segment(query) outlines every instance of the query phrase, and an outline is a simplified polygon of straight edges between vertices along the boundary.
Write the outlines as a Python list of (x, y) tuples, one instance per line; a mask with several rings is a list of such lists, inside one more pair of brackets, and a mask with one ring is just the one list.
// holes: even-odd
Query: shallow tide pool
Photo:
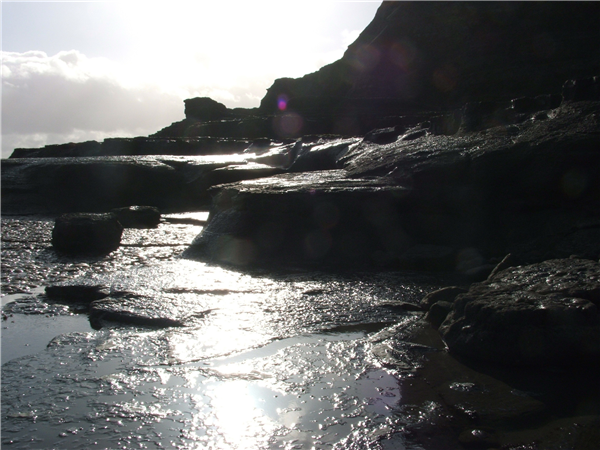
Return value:
[[(443, 280), (410, 273), (373, 273), (331, 274), (298, 270), (279, 273), (246, 273), (179, 258), (179, 254), (202, 228), (194, 221), (164, 223), (156, 230), (134, 230), (124, 236), (124, 247), (106, 257), (86, 260), (56, 257), (49, 244), (50, 221), (4, 220), (3, 237), (8, 244), (3, 250), (3, 272), (2, 397), (2, 446), (8, 448), (143, 448), (286, 449), (337, 448), (341, 449), (418, 448), (405, 443), (404, 428), (410, 421), (426, 420), (427, 410), (410, 417), (402, 413), (403, 382), (419, 362), (408, 358), (402, 370), (384, 364), (373, 349), (397, 338), (384, 334), (391, 327), (411, 327), (419, 316), (396, 307), (401, 302), (417, 303), (425, 293), (445, 284)], [(43, 293), (43, 286), (75, 279), (105, 285), (116, 291), (133, 292), (148, 300), (140, 309), (186, 318), (185, 327), (155, 329), (107, 322), (99, 331), (90, 328), (85, 306), (50, 301)], [(19, 242), (18, 235), (31, 236), (31, 242)]]

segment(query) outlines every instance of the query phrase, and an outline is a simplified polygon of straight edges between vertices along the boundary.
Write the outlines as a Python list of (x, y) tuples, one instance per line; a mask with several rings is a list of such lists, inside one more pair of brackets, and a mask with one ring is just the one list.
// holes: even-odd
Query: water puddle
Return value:
[(275, 340), (263, 346), (235, 354), (186, 364), (169, 365), (154, 356), (164, 350), (165, 335), (163, 331), (128, 332), (106, 331), (65, 335), (54, 341), (42, 354), (13, 360), (3, 366), (3, 445), (14, 444), (20, 448), (274, 448), (380, 448), (380, 442), (397, 432), (402, 425), (392, 413), (402, 399), (398, 377), (379, 365), (371, 356), (370, 343), (365, 333), (320, 333)]
[[(393, 324), (415, 321), (419, 315), (394, 306), (418, 302), (425, 293), (448, 283), (443, 279), (408, 273), (359, 273), (331, 274), (307, 271), (246, 273), (179, 258), (179, 254), (200, 230), (207, 214), (168, 215), (156, 230), (127, 230), (120, 249), (102, 258), (63, 258), (52, 251), (48, 237), (51, 227), (49, 220), (3, 218), (2, 279), (2, 446), (8, 448), (126, 448), (302, 449), (319, 448), (352, 449), (404, 449), (407, 414), (399, 414), (405, 397), (401, 380), (416, 367), (416, 359), (405, 359), (402, 373), (384, 362), (375, 347), (385, 347), (385, 331)], [(133, 308), (135, 313), (182, 319), (186, 326), (161, 329), (109, 322), (92, 331), (85, 304), (66, 304), (46, 298), (43, 286), (72, 281), (108, 287), (111, 293), (129, 292), (127, 303), (115, 294), (115, 308)]]

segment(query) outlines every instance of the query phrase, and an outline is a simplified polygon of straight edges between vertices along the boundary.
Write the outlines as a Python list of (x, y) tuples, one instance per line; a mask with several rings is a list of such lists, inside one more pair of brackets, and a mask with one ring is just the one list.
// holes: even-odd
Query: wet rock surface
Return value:
[[(112, 209), (134, 205), (146, 205), (156, 207), (162, 212), (198, 211), (210, 201), (206, 193), (203, 177), (214, 169), (245, 162), (245, 157), (233, 154), (220, 157), (139, 156), (38, 158), (22, 158), (2, 160), (2, 214), (53, 214), (65, 212), (106, 212)], [(230, 180), (225, 177), (221, 182)]]
[(597, 261), (574, 259), (550, 260), (534, 265), (513, 267), (499, 272), (484, 282), (471, 285), (469, 291), (458, 295), (453, 303), (452, 310), (440, 327), (440, 332), (451, 352), (471, 358), (501, 364), (538, 366), (542, 365), (559, 366), (569, 366), (576, 364), (600, 367), (600, 265)]
[[(518, 368), (511, 366), (475, 364), (472, 359), (459, 358), (448, 352), (440, 335), (434, 328), (417, 319), (413, 322), (405, 321), (371, 336), (375, 345), (373, 351), (383, 364), (412, 375), (404, 380), (403, 403), (399, 413), (417, 420), (407, 422), (404, 432), (416, 443), (426, 449), (469, 448), (516, 448), (571, 449), (590, 442), (600, 413), (598, 400), (600, 392), (594, 382), (598, 375), (598, 368), (574, 369), (570, 367), (549, 369), (541, 367)], [(395, 335), (397, 340), (387, 341), (389, 335)]]
[(180, 327), (184, 326), (184, 320), (175, 318), (173, 311), (167, 311), (163, 308), (157, 311), (152, 309), (152, 300), (132, 294), (122, 293), (119, 299), (109, 298), (94, 301), (90, 304), (89, 315), (90, 325), (95, 329), (99, 329), (103, 327), (106, 321), (122, 323), (137, 326), (145, 326), (162, 328), (173, 327)]
[[(52, 247), (51, 238), (55, 218), (19, 217), (2, 217), (2, 263), (1, 274), (3, 294), (29, 293), (35, 291), (41, 287), (65, 285), (64, 290), (69, 290), (68, 283), (83, 276), (90, 277), (89, 281), (77, 285), (96, 286), (102, 285), (95, 277), (114, 272), (124, 267), (137, 267), (176, 259), (193, 240), (205, 223), (208, 213), (173, 214), (162, 216), (166, 220), (154, 229), (123, 229), (120, 248), (107, 255), (95, 256), (71, 256), (57, 253)], [(60, 295), (70, 296), (63, 291)]]
[(575, 255), (591, 258), (600, 256), (600, 219), (596, 205), (600, 198), (600, 153), (597, 149), (600, 111), (599, 102), (567, 103), (551, 112), (547, 121), (530, 120), (511, 131), (502, 126), (456, 136), (440, 136), (427, 133), (411, 140), (400, 139), (388, 144), (376, 144), (366, 139), (350, 144), (337, 161), (344, 169), (288, 174), (216, 187), (211, 218), (204, 232), (191, 247), (200, 249), (211, 260), (234, 263), (238, 256), (241, 264), (272, 262), (302, 264), (338, 262), (345, 265), (366, 264), (422, 270), (452, 270), (483, 280), (494, 267), (491, 260), (511, 253), (514, 264)]

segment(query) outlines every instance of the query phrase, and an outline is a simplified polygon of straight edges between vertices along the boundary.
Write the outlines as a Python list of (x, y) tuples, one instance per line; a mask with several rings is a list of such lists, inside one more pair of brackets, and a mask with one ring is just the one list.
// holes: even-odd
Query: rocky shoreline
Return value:
[[(600, 405), (596, 404), (557, 418), (548, 414), (546, 406), (528, 394), (514, 395), (508, 385), (473, 371), (472, 367), (484, 364), (522, 372), (526, 368), (578, 371), (593, 377), (600, 369), (600, 87), (598, 51), (598, 4), (577, 3), (574, 10), (562, 4), (445, 4), (384, 2), (373, 22), (339, 61), (299, 80), (277, 79), (256, 110), (231, 110), (209, 98), (186, 99), (184, 119), (150, 136), (15, 150), (11, 158), (2, 162), (2, 215), (106, 212), (146, 204), (162, 213), (210, 209), (209, 221), (182, 257), (247, 270), (262, 268), (284, 270), (382, 271), (387, 270), (451, 274), (465, 283), (434, 292), (405, 310), (421, 310), (418, 330), (406, 337), (429, 356), (411, 397), (441, 397), (446, 409), (435, 417), (449, 433), (432, 442), (424, 430), (411, 430), (432, 448), (562, 448), (592, 449), (597, 442)], [(106, 320), (155, 327), (185, 327), (189, 315), (153, 307), (153, 300), (134, 292), (105, 292), (107, 287), (74, 283), (47, 287), (47, 295), (57, 301), (86, 300), (95, 329)], [(491, 38), (479, 47), (468, 40), (463, 29), (481, 31), (486, 23), (504, 39), (503, 46)], [(378, 349), (380, 359), (402, 368), (399, 351)], [(436, 370), (457, 374), (451, 387)], [(518, 424), (523, 417), (539, 427), (523, 431)], [(437, 68), (442, 49), (448, 64)], [(588, 386), (597, 399), (597, 386)], [(443, 20), (451, 11), (455, 21)]]

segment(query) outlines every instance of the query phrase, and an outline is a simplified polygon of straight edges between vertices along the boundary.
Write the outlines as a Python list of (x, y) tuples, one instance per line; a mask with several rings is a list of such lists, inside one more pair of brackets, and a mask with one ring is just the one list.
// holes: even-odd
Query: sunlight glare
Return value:
[(301, 77), (341, 57), (345, 48), (340, 40), (339, 49), (332, 51), (334, 40), (316, 32), (316, 27), (327, 26), (322, 22), (332, 8), (333, 2), (319, 3), (319, 15), (307, 3), (291, 2), (237, 2), (233, 4), (226, 2), (184, 2), (174, 1), (167, 5), (163, 2), (119, 2), (119, 12), (127, 24), (136, 49), (128, 64), (132, 79), (147, 80), (156, 83), (166, 91), (183, 97), (208, 96), (229, 105), (247, 102), (257, 103), (257, 96), (248, 97), (245, 92), (270, 85), (274, 79), (284, 77)]
[[(263, 411), (256, 406), (259, 399), (253, 397), (249, 389), (249, 382), (242, 380), (231, 380), (225, 383), (219, 382), (206, 394), (212, 398), (212, 406), (217, 423), (215, 425), (229, 444), (237, 445), (250, 446), (246, 448), (257, 448), (263, 442), (256, 442), (273, 433), (279, 427), (276, 423), (264, 415)], [(258, 446), (248, 445), (253, 442)]]

